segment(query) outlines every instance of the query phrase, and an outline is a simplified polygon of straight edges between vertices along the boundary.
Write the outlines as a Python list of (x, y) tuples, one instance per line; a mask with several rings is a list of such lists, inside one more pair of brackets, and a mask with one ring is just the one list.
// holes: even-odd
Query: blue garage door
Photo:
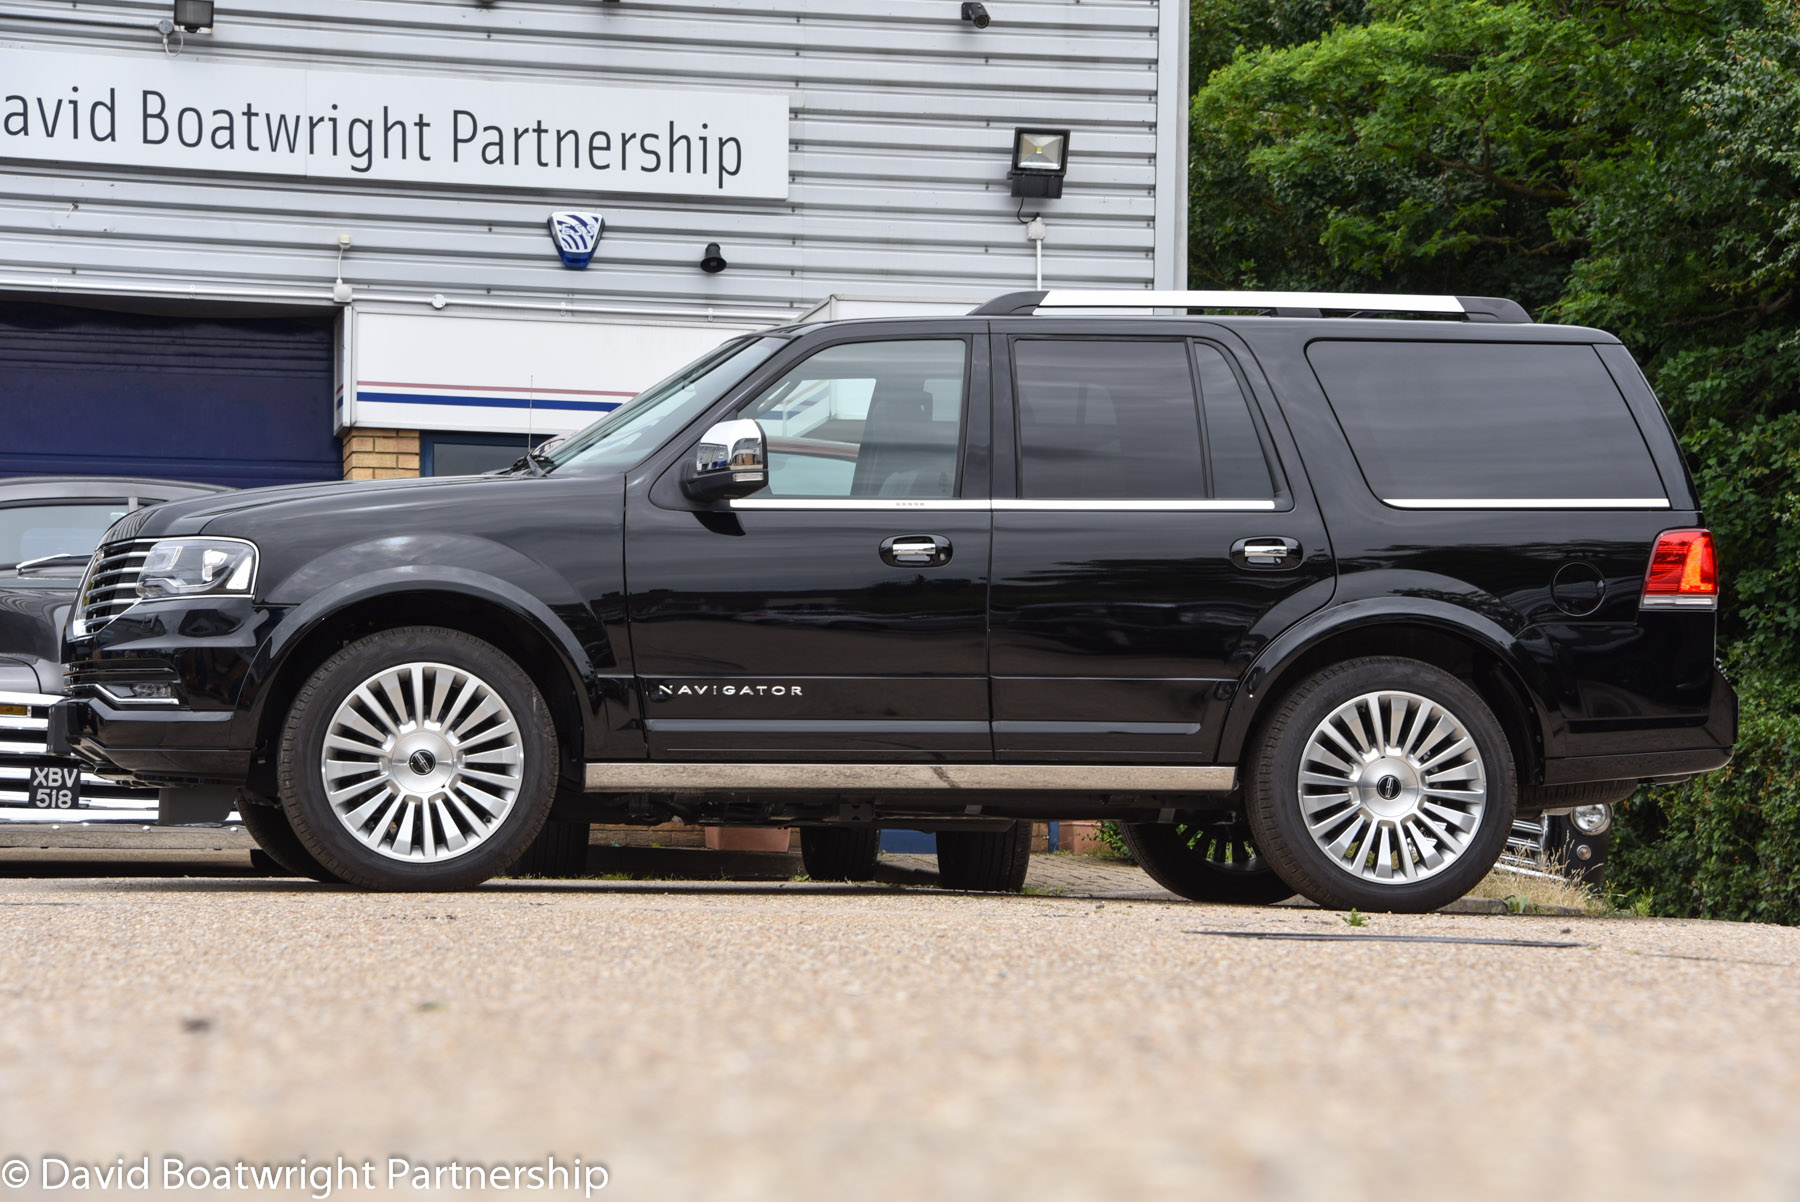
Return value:
[(43, 304), (0, 302), (0, 476), (51, 474), (148, 476), (247, 487), (342, 478), (341, 446), (333, 433), (333, 337), (329, 322), (294, 319), (194, 318), (115, 313)]

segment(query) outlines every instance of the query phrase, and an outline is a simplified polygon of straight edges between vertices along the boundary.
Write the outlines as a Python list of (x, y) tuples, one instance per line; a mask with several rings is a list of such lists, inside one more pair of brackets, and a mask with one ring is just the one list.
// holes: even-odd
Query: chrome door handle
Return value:
[(1300, 560), (1300, 546), (1296, 540), (1278, 537), (1256, 537), (1237, 540), (1231, 547), (1231, 558), (1238, 566), (1254, 569), (1276, 569), (1295, 566)]
[(941, 536), (920, 536), (893, 536), (882, 541), (879, 550), (884, 561), (893, 566), (939, 566), (948, 562), (953, 554), (950, 540)]

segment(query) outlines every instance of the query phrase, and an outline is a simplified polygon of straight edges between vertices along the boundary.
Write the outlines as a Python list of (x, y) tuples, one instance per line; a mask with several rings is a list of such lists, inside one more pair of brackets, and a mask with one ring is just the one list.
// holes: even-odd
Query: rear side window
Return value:
[(1012, 343), (1018, 411), (1021, 498), (1045, 500), (1130, 500), (1271, 499), (1273, 490), (1259, 435), (1235, 375), (1218, 349), (1181, 340), (1019, 339)]
[(1643, 437), (1624, 400), (1593, 348), (1585, 345), (1324, 341), (1313, 343), (1306, 352), (1371, 489), (1381, 499), (1395, 505), (1570, 502), (1576, 505), (1626, 504), (1641, 507), (1666, 505), (1666, 494)]

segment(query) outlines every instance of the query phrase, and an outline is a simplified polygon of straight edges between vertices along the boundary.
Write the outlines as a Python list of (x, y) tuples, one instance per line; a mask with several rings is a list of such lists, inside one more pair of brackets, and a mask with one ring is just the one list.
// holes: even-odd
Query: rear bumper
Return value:
[(1544, 762), (1543, 783), (1548, 785), (1608, 781), (1662, 781), (1683, 779), (1720, 768), (1730, 763), (1738, 729), (1738, 698), (1724, 674), (1714, 669), (1706, 716), (1675, 726), (1637, 730), (1633, 742), (1639, 742), (1652, 735), (1656, 745), (1610, 754), (1547, 758)]

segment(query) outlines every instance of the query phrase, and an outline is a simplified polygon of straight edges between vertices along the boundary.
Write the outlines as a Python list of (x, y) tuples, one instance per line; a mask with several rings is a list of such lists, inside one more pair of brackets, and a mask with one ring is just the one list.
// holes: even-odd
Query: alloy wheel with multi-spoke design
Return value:
[(524, 741), (516, 715), (494, 687), (470, 671), (439, 662), (413, 662), (386, 668), (367, 678), (338, 704), (327, 725), (319, 760), (328, 806), (338, 821), (361, 845), (389, 859), (433, 864), (464, 856), (500, 830), (519, 797), (525, 766)]
[(1314, 843), (1336, 867), (1368, 883), (1404, 886), (1439, 875), (1460, 859), (1480, 829), (1488, 801), (1488, 777), (1479, 746), (1465, 723), (1440, 703), (1410, 691), (1384, 690), (1359, 695), (1333, 709), (1314, 729), (1302, 750), (1297, 780), (1299, 804), (1304, 824)]

